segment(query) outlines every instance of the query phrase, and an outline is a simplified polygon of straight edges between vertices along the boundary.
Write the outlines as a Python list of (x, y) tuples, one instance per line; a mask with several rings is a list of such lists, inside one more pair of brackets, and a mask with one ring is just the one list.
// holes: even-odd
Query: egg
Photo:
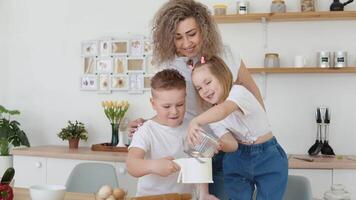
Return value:
[(112, 196), (113, 191), (112, 187), (108, 185), (105, 185), (101, 186), (97, 193), (97, 197), (100, 198), (105, 199), (109, 197), (111, 194)]
[(119, 200), (124, 199), (124, 198), (126, 194), (126, 193), (123, 189), (117, 188), (116, 187), (113, 191), (113, 196), (114, 196), (116, 200)]

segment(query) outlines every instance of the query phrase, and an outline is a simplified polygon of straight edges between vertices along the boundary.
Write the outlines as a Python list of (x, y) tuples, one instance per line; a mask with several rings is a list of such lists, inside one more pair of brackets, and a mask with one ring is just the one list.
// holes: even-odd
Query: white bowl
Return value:
[(30, 187), (30, 195), (32, 200), (63, 200), (64, 198), (66, 189), (65, 186), (61, 185), (34, 185)]

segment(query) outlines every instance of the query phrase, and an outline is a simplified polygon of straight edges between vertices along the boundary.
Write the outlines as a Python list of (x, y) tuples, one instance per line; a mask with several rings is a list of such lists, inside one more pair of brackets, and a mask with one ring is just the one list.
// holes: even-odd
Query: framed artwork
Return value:
[(143, 51), (144, 55), (152, 55), (153, 48), (153, 44), (151, 40), (146, 39), (142, 42), (144, 43)]
[(151, 82), (152, 76), (146, 75), (145, 74), (143, 84), (144, 90), (150, 90), (151, 88)]
[(118, 56), (113, 58), (113, 73), (116, 74), (121, 74), (126, 72), (127, 70), (127, 61), (126, 57), (122, 56)]
[(127, 40), (112, 40), (111, 43), (111, 54), (114, 55), (128, 55), (129, 41)]
[(98, 41), (96, 40), (92, 40), (90, 41), (86, 41), (82, 42), (81, 48), (82, 56), (87, 57), (93, 56), (97, 56), (98, 54)]
[(96, 59), (96, 72), (99, 73), (111, 73), (112, 71), (113, 59), (110, 57), (101, 57)]
[(85, 75), (80, 78), (80, 86), (81, 90), (97, 90), (98, 88), (98, 76), (96, 75)]
[(130, 72), (145, 72), (145, 58), (141, 57), (142, 58), (127, 58), (127, 71)]
[(128, 90), (129, 86), (128, 88), (128, 76), (124, 75), (112, 75), (111, 78), (111, 89), (114, 90)]
[(154, 74), (158, 72), (159, 70), (158, 66), (153, 62), (153, 58), (152, 55), (146, 57), (146, 63), (145, 61), (146, 67), (146, 73), (149, 74)]
[(143, 73), (130, 73), (128, 74), (129, 86), (129, 93), (143, 93), (143, 89), (144, 79)]
[(83, 58), (84, 74), (94, 74), (95, 70), (95, 57), (85, 57)]
[(133, 56), (143, 56), (143, 50), (144, 44), (142, 39), (131, 39), (130, 42), (130, 55)]
[(110, 92), (110, 75), (108, 74), (99, 74), (99, 91), (102, 92)]
[(111, 44), (110, 40), (101, 40), (99, 43), (99, 47), (101, 57), (102, 56), (109, 56), (111, 53)]

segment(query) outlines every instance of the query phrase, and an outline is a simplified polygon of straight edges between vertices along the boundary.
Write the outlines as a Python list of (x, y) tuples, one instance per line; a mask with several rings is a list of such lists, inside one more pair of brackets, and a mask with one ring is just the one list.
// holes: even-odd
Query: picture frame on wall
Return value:
[(98, 75), (99, 83), (99, 87), (98, 89), (100, 93), (109, 93), (110, 91), (110, 74), (100, 74)]
[(154, 56), (150, 55), (146, 57), (145, 65), (146, 67), (146, 73), (149, 74), (154, 74), (158, 72), (159, 70), (158, 66), (153, 61), (153, 57)]
[(96, 59), (96, 72), (99, 73), (111, 73), (113, 69), (111, 68), (113, 68), (112, 64), (113, 66), (113, 61), (112, 57), (100, 57)]
[(99, 48), (100, 52), (99, 50), (101, 56), (107, 56), (111, 55), (111, 50), (112, 52), (111, 47), (112, 47), (111, 42), (110, 40), (100, 40), (99, 44)]
[(96, 58), (94, 57), (84, 57), (83, 60), (83, 68), (84, 74), (94, 74), (95, 72)]
[(139, 38), (141, 39), (131, 39), (130, 42), (130, 56), (143, 56), (143, 52), (144, 44), (143, 39)]
[(132, 72), (128, 74), (129, 86), (129, 93), (143, 93), (144, 87), (144, 77), (143, 73), (138, 73)]
[(87, 41), (83, 41), (81, 47), (81, 52), (83, 57), (87, 57), (96, 56), (98, 55), (98, 41), (96, 40), (91, 40)]
[(126, 72), (127, 70), (127, 58), (124, 56), (114, 56), (113, 59), (113, 73), (116, 74), (122, 74)]
[(112, 40), (111, 43), (111, 54), (114, 55), (128, 55), (129, 51), (129, 40)]
[(83, 90), (98, 90), (98, 76), (96, 75), (83, 75), (82, 77), (81, 75), (80, 82), (80, 89)]
[(152, 55), (153, 49), (153, 45), (152, 41), (148, 39), (144, 39), (143, 42), (144, 46), (143, 47), (143, 54), (146, 55)]
[(143, 86), (144, 90), (150, 90), (151, 88), (151, 80), (153, 76), (151, 75), (144, 75), (143, 80), (144, 78), (143, 82)]
[(141, 73), (145, 72), (145, 67), (146, 63), (145, 65), (146, 59), (143, 57), (131, 57), (127, 58), (127, 71), (130, 72), (143, 72)]
[(111, 89), (114, 90), (127, 90), (129, 89), (129, 85), (128, 76), (126, 75), (112, 75), (111, 78)]

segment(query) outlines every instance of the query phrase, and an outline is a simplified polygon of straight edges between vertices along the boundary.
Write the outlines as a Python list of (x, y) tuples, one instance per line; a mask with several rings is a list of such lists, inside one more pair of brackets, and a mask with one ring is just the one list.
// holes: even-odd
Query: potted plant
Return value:
[(10, 155), (10, 149), (12, 146), (16, 147), (21, 145), (29, 147), (30, 145), (29, 141), (25, 133), (20, 127), (20, 123), (14, 120), (11, 120), (11, 116), (15, 115), (19, 115), (21, 113), (17, 110), (9, 110), (4, 107), (5, 106), (0, 105), (0, 174), (3, 174), (6, 169), (10, 167), (12, 167), (12, 155)]
[(78, 148), (79, 140), (81, 139), (85, 141), (87, 141), (88, 137), (88, 134), (83, 123), (81, 122), (75, 121), (75, 123), (73, 123), (70, 121), (68, 121), (68, 125), (66, 128), (62, 128), (60, 132), (57, 134), (59, 138), (60, 138), (63, 140), (68, 140), (69, 142), (69, 148)]

